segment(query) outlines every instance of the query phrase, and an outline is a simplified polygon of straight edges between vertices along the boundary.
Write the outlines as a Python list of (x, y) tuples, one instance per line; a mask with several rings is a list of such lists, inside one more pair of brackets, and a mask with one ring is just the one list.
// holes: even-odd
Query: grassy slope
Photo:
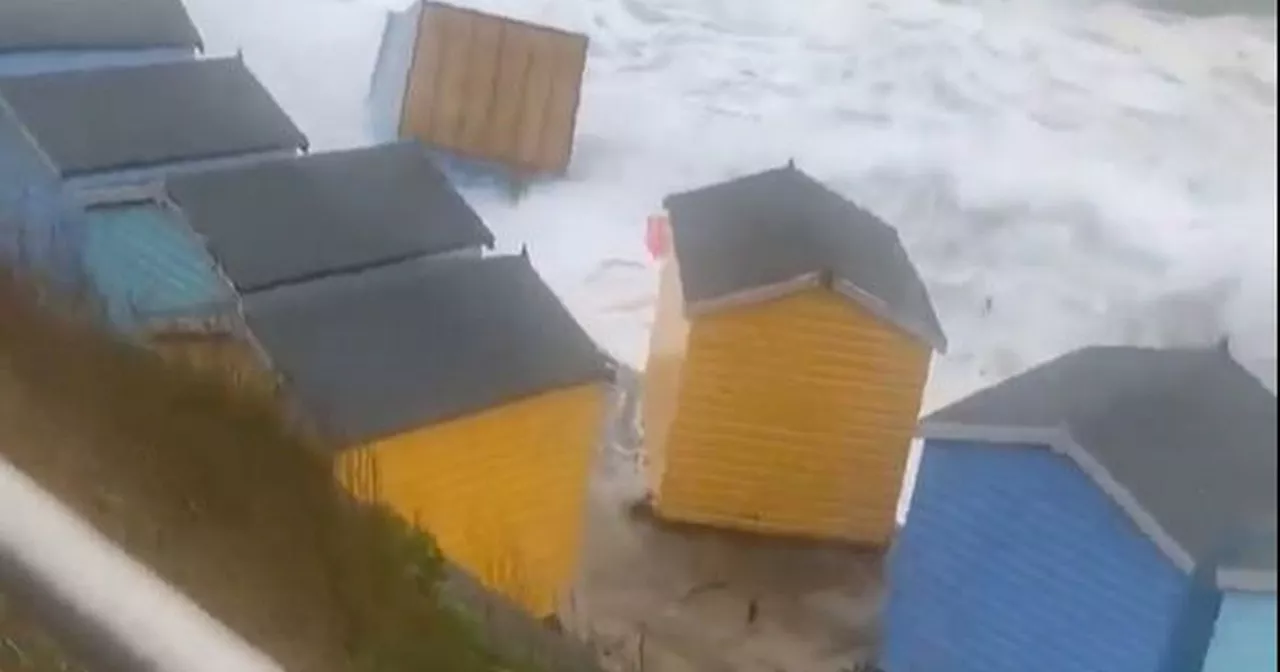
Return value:
[(0, 274), (0, 453), (227, 625), (294, 672), (468, 672), (503, 668), (476, 644), (473, 628), (465, 619), (439, 605), (436, 588), (440, 565), (429, 542), (380, 509), (354, 505), (334, 484), (324, 446), (291, 431), (271, 400), (248, 398), (211, 379), (165, 364), (151, 354), (105, 338), (81, 321), (41, 307), (26, 286)]
[(36, 623), (23, 613), (0, 592), (0, 672), (80, 672), (81, 668), (73, 663), (56, 641)]

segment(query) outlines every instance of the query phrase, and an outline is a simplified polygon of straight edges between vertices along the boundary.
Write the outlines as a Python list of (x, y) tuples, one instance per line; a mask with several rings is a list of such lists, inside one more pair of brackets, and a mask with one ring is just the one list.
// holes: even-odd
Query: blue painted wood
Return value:
[(0, 99), (0, 258), (10, 263), (20, 263), (28, 268), (43, 271), (52, 279), (70, 280), (74, 264), (74, 241), (69, 233), (59, 229), (74, 222), (79, 214), (63, 197), (57, 174), (28, 136), (12, 110)]
[(1232, 593), (1224, 596), (1214, 635), (1204, 668), (1204, 672), (1274, 672), (1277, 668), (1277, 603), (1275, 594)]
[(1222, 599), (1222, 593), (1215, 585), (1216, 566), (1208, 565), (1197, 569), (1189, 583), (1179, 615), (1165, 651), (1165, 659), (1160, 672), (1201, 672), (1212, 637)]
[(1192, 579), (1176, 568), (1109, 498), (1067, 458), (1037, 446), (1007, 446), (931, 441), (924, 448), (911, 508), (888, 565), (889, 590), (881, 665), (888, 672), (1158, 672), (1169, 661), (1170, 638), (1186, 620), (1182, 612), (1191, 599)]
[(112, 325), (124, 331), (134, 330), (146, 317), (178, 313), (189, 314), (234, 300), (230, 287), (223, 281), (214, 262), (201, 242), (172, 212), (153, 204), (134, 204), (91, 209), (87, 219), (83, 263), (88, 281)]

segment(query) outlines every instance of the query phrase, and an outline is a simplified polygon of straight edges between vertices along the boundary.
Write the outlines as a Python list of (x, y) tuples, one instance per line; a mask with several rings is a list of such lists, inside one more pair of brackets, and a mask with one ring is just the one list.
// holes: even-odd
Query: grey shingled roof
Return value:
[(201, 39), (181, 0), (3, 0), (0, 4), (0, 53), (101, 50), (105, 51), (159, 48), (202, 48)]
[(267, 162), (246, 166), (170, 177), (167, 188), (170, 198), (181, 208), (193, 229), (204, 237), (226, 274), (240, 292), (247, 293), (327, 274), (471, 247), (492, 246), (494, 236), (417, 143), (413, 141)]
[(946, 339), (925, 286), (892, 227), (790, 165), (666, 198), (686, 305), (713, 302), (792, 281), (803, 276), (829, 274), (832, 278), (856, 287), (853, 298), (940, 351), (945, 351)]
[(921, 422), (924, 437), (1020, 440), (1042, 437), (1075, 460), (1152, 535), (1169, 537), (1162, 546), (1180, 564), (1217, 565), (1220, 570), (1267, 575), (1273, 591), (1276, 567), (1277, 399), (1235, 361), (1226, 349), (1170, 350), (1109, 346), (1077, 350), (977, 393), (930, 415)]
[(606, 379), (612, 374), (608, 361), (523, 256), (482, 259), (450, 259), (414, 262), (282, 288), (245, 299), (248, 326), (303, 412), (346, 445), (373, 440), (493, 408), (546, 391)]
[(307, 148), (306, 138), (238, 57), (1, 78), (0, 93), (38, 144), (64, 177), (162, 165), (171, 162), (224, 158), (254, 153)]

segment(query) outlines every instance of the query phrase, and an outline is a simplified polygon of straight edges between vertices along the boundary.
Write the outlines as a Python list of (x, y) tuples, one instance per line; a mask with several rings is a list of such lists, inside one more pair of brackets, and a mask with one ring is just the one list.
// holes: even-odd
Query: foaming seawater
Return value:
[[(476, 8), (586, 32), (593, 40), (572, 167), (566, 180), (535, 186), (517, 206), (485, 189), (467, 192), (510, 250), (526, 243), (543, 274), (603, 345), (634, 365), (643, 363), (654, 275), (642, 251), (643, 221), (667, 193), (794, 160), (802, 167), (896, 224), (931, 288), (954, 348), (938, 363), (929, 396), (933, 405), (1078, 345), (1099, 341), (1188, 344), (1230, 333), (1239, 356), (1265, 378), (1275, 379), (1276, 65), (1275, 18), (1216, 2), (1212, 17), (1160, 0), (1141, 5), (1093, 1), (795, 0), (463, 0)], [(360, 111), (386, 8), (402, 0), (281, 0), (268, 12), (245, 0), (190, 0), (215, 53), (243, 46), (247, 60), (321, 148), (356, 143), (364, 126)]]

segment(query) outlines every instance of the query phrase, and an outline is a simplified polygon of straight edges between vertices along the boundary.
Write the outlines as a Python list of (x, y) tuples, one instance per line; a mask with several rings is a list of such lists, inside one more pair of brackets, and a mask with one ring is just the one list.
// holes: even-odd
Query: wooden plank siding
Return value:
[(400, 134), (468, 158), (495, 162), (526, 174), (562, 174), (568, 169), (589, 41), (586, 36), (431, 2), (423, 4), (404, 103), (401, 112)]
[(580, 551), (588, 475), (600, 429), (605, 393), (600, 385), (588, 385), (548, 393), (468, 417), (412, 431), (345, 453), (338, 466), (340, 478), (357, 496), (375, 496), (434, 536), (443, 554), (485, 584), (540, 617), (554, 614), (576, 571)]
[(665, 468), (665, 451), (668, 431), (679, 407), (679, 382), (689, 331), (689, 324), (683, 313), (684, 307), (678, 264), (674, 257), (669, 257), (662, 262), (659, 278), (659, 289), (647, 360), (643, 375), (643, 396), (641, 412), (644, 431), (644, 462), (646, 482), (652, 491), (659, 487)]
[(659, 515), (669, 519), (741, 529), (754, 532), (845, 541), (870, 546), (885, 546), (893, 535), (896, 506), (931, 356), (929, 349), (837, 294), (817, 289), (770, 302), (698, 318), (692, 324), (685, 358), (679, 372), (678, 407), (662, 447), (663, 469), (653, 500)]
[(1185, 672), (1184, 668), (1161, 665), (1194, 582), (1174, 566), (1111, 499), (1068, 458), (1042, 445), (928, 441), (924, 445), (909, 517), (890, 554), (880, 664), (886, 671), (941, 670), (960, 672), (1075, 672), (1109, 670), (1131, 672)]

